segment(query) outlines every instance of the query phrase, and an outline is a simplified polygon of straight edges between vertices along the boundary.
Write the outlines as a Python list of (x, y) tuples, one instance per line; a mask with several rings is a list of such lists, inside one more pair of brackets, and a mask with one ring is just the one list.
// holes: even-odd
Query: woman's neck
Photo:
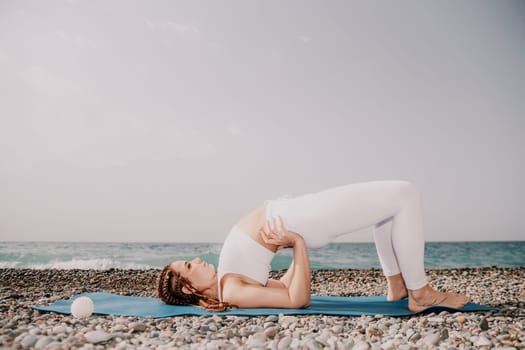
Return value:
[(215, 274), (213, 280), (212, 278), (212, 282), (209, 287), (205, 290), (203, 292), (204, 295), (210, 298), (217, 299), (218, 293), (218, 283), (217, 274)]

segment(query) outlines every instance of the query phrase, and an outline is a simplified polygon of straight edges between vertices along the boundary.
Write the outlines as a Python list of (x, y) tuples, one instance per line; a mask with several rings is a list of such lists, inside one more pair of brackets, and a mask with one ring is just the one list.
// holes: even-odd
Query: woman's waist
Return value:
[(271, 262), (276, 252), (271, 251), (252, 239), (247, 235), (235, 224), (224, 242), (219, 259), (217, 271), (220, 277), (227, 273), (235, 273), (251, 277), (256, 276), (255, 280), (260, 280), (265, 278), (271, 268)]
[(257, 243), (262, 246), (266, 249), (274, 253), (277, 251), (277, 247), (274, 245), (266, 243), (262, 238), (259, 233), (260, 229), (265, 225), (267, 215), (266, 210), (269, 210), (265, 207), (260, 207), (250, 213), (237, 222), (235, 226), (243, 233)]
[(276, 250), (268, 248), (268, 245), (263, 242), (262, 239), (258, 233), (254, 236), (246, 232), (237, 224), (232, 227), (232, 228), (223, 246), (224, 251), (228, 241), (231, 241), (229, 249), (232, 250), (237, 250), (236, 253), (240, 255), (245, 255), (257, 260), (266, 261), (274, 257)]

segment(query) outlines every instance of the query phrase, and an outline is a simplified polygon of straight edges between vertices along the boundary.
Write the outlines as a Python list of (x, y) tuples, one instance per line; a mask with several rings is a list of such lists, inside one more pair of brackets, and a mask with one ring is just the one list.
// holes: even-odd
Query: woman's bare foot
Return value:
[(386, 276), (387, 280), (388, 288), (387, 301), (393, 301), (400, 300), (408, 296), (408, 292), (404, 280), (400, 272), (399, 274), (391, 276)]
[(470, 298), (464, 294), (443, 292), (436, 291), (428, 285), (416, 290), (409, 290), (409, 298), (408, 307), (410, 311), (419, 312), (433, 306), (444, 306), (459, 309), (469, 302)]

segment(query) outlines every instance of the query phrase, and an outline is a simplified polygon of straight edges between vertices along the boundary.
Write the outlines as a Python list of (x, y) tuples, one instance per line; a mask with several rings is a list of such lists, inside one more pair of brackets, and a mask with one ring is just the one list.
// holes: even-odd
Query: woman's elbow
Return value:
[(310, 306), (311, 304), (311, 299), (309, 294), (307, 298), (307, 300), (306, 298), (304, 305), (303, 303), (303, 308), (306, 308)]
[(310, 296), (309, 295), (302, 298), (299, 298), (291, 302), (291, 308), (299, 309), (302, 308), (306, 308), (310, 306), (311, 302)]

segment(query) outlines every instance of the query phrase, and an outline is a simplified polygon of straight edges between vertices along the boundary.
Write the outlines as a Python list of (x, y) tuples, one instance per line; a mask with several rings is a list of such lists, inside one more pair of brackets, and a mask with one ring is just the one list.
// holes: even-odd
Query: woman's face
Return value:
[(183, 277), (187, 279), (196, 290), (202, 291), (208, 288), (216, 282), (216, 273), (213, 265), (206, 262), (197, 257), (190, 261), (175, 261), (170, 264), (172, 270), (178, 272)]

